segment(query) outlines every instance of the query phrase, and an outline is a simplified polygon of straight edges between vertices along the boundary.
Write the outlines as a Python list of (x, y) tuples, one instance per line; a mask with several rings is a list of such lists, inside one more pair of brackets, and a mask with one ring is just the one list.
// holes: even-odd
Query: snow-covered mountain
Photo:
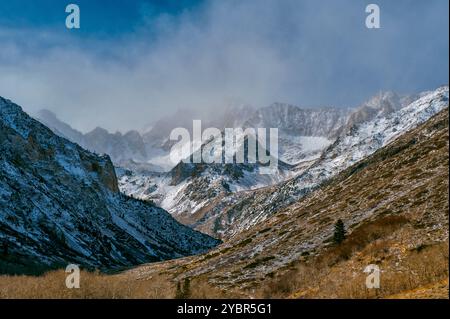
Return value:
[[(320, 156), (321, 152), (332, 143), (331, 137), (347, 120), (349, 112), (344, 110), (322, 109), (303, 109), (290, 105), (277, 103), (268, 107), (256, 110), (247, 106), (228, 110), (222, 122), (217, 124), (222, 125), (222, 129), (227, 127), (258, 128), (277, 128), (279, 136), (279, 152), (275, 155), (274, 161), (279, 161), (278, 168), (274, 174), (260, 174), (261, 165), (248, 163), (244, 164), (192, 164), (178, 163), (168, 174), (141, 174), (130, 171), (125, 174), (119, 174), (119, 184), (122, 191), (127, 194), (146, 200), (151, 199), (174, 215), (179, 220), (190, 225), (196, 224), (203, 216), (204, 209), (232, 193), (251, 190), (274, 185), (290, 178), (304, 169)], [(211, 157), (219, 160), (224, 156), (222, 147), (223, 132), (221, 136), (217, 136), (204, 143), (202, 149), (207, 148)], [(251, 135), (240, 138), (238, 148), (244, 146), (247, 151), (249, 141), (256, 141), (256, 136)], [(185, 154), (182, 159), (193, 154)], [(198, 149), (193, 153), (199, 153)]]
[(191, 226), (197, 223), (198, 219), (202, 218), (202, 212), (207, 207), (214, 204), (230, 194), (244, 190), (256, 189), (270, 185), (274, 185), (287, 179), (294, 174), (292, 167), (280, 161), (274, 174), (262, 174), (261, 170), (264, 166), (259, 163), (226, 164), (186, 163), (181, 162), (168, 173), (142, 173), (118, 167), (119, 185), (121, 191), (128, 195), (145, 200), (150, 200), (167, 210), (180, 221)]
[(36, 113), (35, 118), (48, 127), (57, 135), (64, 137), (88, 150), (101, 154), (108, 154), (116, 166), (124, 167), (134, 171), (137, 165), (140, 169), (156, 172), (169, 171), (179, 163), (172, 163), (169, 152), (176, 142), (169, 139), (171, 131), (179, 126), (185, 128), (192, 133), (192, 124), (194, 119), (200, 119), (204, 128), (209, 127), (217, 127), (221, 129), (228, 127), (241, 127), (244, 121), (254, 113), (255, 109), (247, 105), (233, 105), (227, 107), (221, 112), (214, 114), (204, 114), (197, 111), (186, 109), (179, 109), (171, 115), (161, 118), (141, 132), (134, 129), (123, 134), (119, 132), (113, 133), (109, 132), (105, 129), (98, 127), (89, 132), (84, 134), (62, 121), (52, 112), (44, 109)]
[[(421, 291), (413, 297), (434, 297), (447, 298), (449, 221), (448, 216), (448, 201), (449, 120), (447, 107), (417, 127), (403, 134), (372, 154), (341, 172), (315, 191), (298, 201), (281, 209), (272, 217), (233, 237), (206, 255), (139, 267), (126, 273), (131, 278), (142, 281), (148, 278), (155, 278), (159, 273), (172, 274), (173, 281), (181, 281), (186, 278), (202, 280), (202, 284), (218, 289), (228, 297), (257, 298), (261, 296), (281, 298), (377, 298), (385, 296), (392, 296), (407, 287), (407, 291)], [(363, 271), (369, 263), (376, 263), (395, 285), (375, 292), (354, 287), (364, 287), (366, 276)], [(345, 223), (346, 240), (337, 246), (333, 241), (336, 221), (340, 219)], [(430, 284), (430, 280), (444, 283), (438, 285)], [(440, 97), (433, 102), (440, 105), (442, 101)], [(425, 115), (422, 111), (407, 114)], [(432, 107), (427, 109), (433, 112), (437, 109)]]
[(263, 128), (278, 128), (279, 140), (279, 153), (280, 159), (290, 164), (296, 165), (316, 159), (324, 149), (332, 143), (338, 132), (347, 121), (350, 111), (349, 109), (327, 108), (316, 108), (310, 109), (282, 103), (275, 103), (269, 106), (259, 109), (245, 122), (244, 127)]
[(279, 103), (275, 103), (271, 105), (260, 109), (255, 112), (252, 117), (247, 120), (245, 124), (246, 127), (276, 127), (281, 131), (296, 136), (317, 136), (330, 137), (334, 135), (346, 121), (351, 110), (346, 109), (330, 108), (303, 108), (289, 104)]
[(110, 155), (113, 162), (117, 166), (134, 169), (127, 164), (138, 163), (146, 165), (148, 170), (159, 171), (169, 171), (179, 163), (171, 161), (169, 152), (176, 142), (169, 139), (170, 134), (173, 129), (179, 127), (185, 128), (192, 134), (193, 120), (198, 119), (202, 121), (202, 128), (213, 127), (223, 130), (227, 128), (279, 128), (279, 156), (282, 161), (295, 165), (304, 163), (316, 159), (323, 149), (332, 143), (339, 128), (347, 121), (349, 110), (342, 110), (329, 108), (319, 109), (305, 109), (291, 105), (279, 103), (275, 103), (270, 106), (258, 109), (248, 105), (231, 105), (218, 112), (202, 113), (191, 110), (180, 109), (173, 114), (157, 121), (142, 134), (135, 130), (123, 134), (119, 132), (111, 133), (104, 129), (99, 127), (85, 134), (79, 132), (57, 118), (52, 112), (45, 110), (38, 112), (36, 118), (54, 131), (58, 135), (63, 136), (89, 150)]
[(8, 100), (0, 98), (0, 245), (2, 249), (0, 268), (2, 272), (30, 272), (62, 266), (72, 262), (88, 267), (114, 269), (146, 262), (168, 259), (204, 252), (220, 242), (180, 224), (164, 210), (150, 203), (134, 199), (120, 193), (114, 168), (108, 156), (100, 156), (85, 150), (78, 145), (56, 135), (49, 129), (23, 112), (20, 107)]
[(420, 94), (420, 98), (405, 106), (390, 112), (381, 112), (367, 121), (352, 125), (350, 130), (342, 132), (333, 144), (328, 147), (315, 162), (296, 176), (286, 181), (273, 186), (252, 191), (237, 192), (223, 198), (215, 204), (203, 209), (202, 218), (196, 225), (197, 229), (226, 238), (245, 230), (266, 219), (281, 208), (295, 202), (343, 170), (365, 158), (377, 150), (391, 142), (401, 135), (417, 126), (448, 106), (448, 85), (433, 91)]
[[(350, 118), (369, 106), (373, 109), (384, 110), (388, 108), (393, 110), (401, 107), (401, 101), (407, 100), (392, 93), (380, 93), (353, 112), (349, 109), (337, 109), (329, 108), (307, 109), (287, 104), (275, 103), (270, 106), (258, 109), (247, 107), (240, 109), (230, 109), (229, 115), (220, 125), (233, 125), (240, 124), (244, 128), (278, 128), (279, 154), (279, 169), (273, 175), (260, 175), (258, 166), (237, 164), (217, 165), (205, 164), (197, 165), (180, 163), (167, 174), (145, 174), (129, 171), (125, 174), (119, 174), (119, 185), (124, 193), (146, 200), (151, 199), (174, 215), (179, 220), (190, 225), (198, 225), (210, 207), (221, 206), (223, 201), (227, 202), (237, 194), (278, 184), (303, 172), (319, 158), (324, 150), (332, 144), (350, 122)], [(220, 147), (215, 138), (205, 144), (211, 149), (213, 158), (220, 158), (224, 154), (216, 152)], [(239, 118), (232, 110), (242, 112), (248, 119)], [(387, 109), (379, 114), (388, 114)], [(168, 161), (168, 155), (163, 160)], [(164, 131), (161, 127), (158, 131)]]
[(34, 117), (48, 127), (56, 134), (78, 144), (88, 150), (101, 154), (108, 154), (111, 158), (114, 164), (127, 167), (133, 168), (135, 163), (139, 163), (141, 167), (145, 165), (147, 170), (158, 171), (163, 171), (161, 167), (147, 163), (148, 159), (159, 155), (164, 152), (157, 148), (153, 148), (145, 143), (143, 137), (138, 131), (134, 130), (129, 131), (124, 134), (119, 132), (111, 133), (105, 129), (98, 127), (89, 132), (84, 134), (58, 119), (54, 113), (48, 110), (40, 110)]
[(408, 105), (428, 92), (423, 92), (419, 94), (405, 95), (400, 95), (397, 93), (390, 91), (382, 91), (377, 94), (364, 103), (353, 112), (351, 113), (347, 122), (341, 131), (345, 134), (354, 126), (372, 120), (378, 116), (387, 116), (391, 113), (396, 111)]
[[(180, 110), (175, 114), (157, 121), (146, 133), (111, 134), (101, 128), (87, 134), (91, 149), (112, 154), (119, 178), (119, 188), (127, 195), (154, 202), (168, 211), (180, 221), (210, 234), (227, 236), (235, 232), (230, 225), (239, 224), (241, 229), (249, 228), (275, 211), (277, 207), (291, 203), (309, 192), (325, 180), (383, 146), (385, 142), (377, 142), (382, 131), (381, 120), (397, 116), (410, 105), (414, 109), (413, 102), (432, 93), (426, 92), (416, 95), (402, 96), (392, 92), (381, 92), (355, 109), (319, 108), (308, 109), (281, 103), (275, 103), (267, 107), (257, 109), (243, 105), (225, 109), (220, 116), (203, 115), (187, 110)], [(259, 175), (259, 164), (198, 164), (170, 163), (169, 152), (176, 141), (169, 141), (170, 132), (175, 126), (191, 128), (193, 119), (203, 117), (202, 127), (216, 127), (277, 128), (279, 136), (279, 167), (274, 175)], [(160, 150), (145, 160), (139, 156), (126, 161), (119, 154), (130, 154), (149, 149)], [(400, 134), (409, 128), (395, 122), (389, 125)], [(166, 173), (151, 165), (164, 166), (171, 169)], [(214, 146), (210, 149), (215, 157), (221, 156)], [(372, 124), (371, 132), (366, 132), (361, 128)], [(343, 143), (354, 135), (352, 145)], [(216, 138), (205, 143), (206, 146), (214, 145)], [(419, 118), (413, 118), (413, 126), (420, 123)]]
[[(286, 104), (276, 103), (268, 107), (257, 109), (247, 105), (232, 105), (217, 114), (201, 114), (187, 110), (179, 110), (172, 116), (166, 117), (154, 123), (150, 129), (141, 135), (136, 130), (124, 134), (118, 133), (112, 134), (103, 129), (98, 128), (86, 134), (82, 134), (59, 120), (51, 112), (45, 111), (38, 114), (39, 120), (48, 125), (58, 134), (66, 137), (93, 151), (110, 155), (114, 165), (118, 167), (120, 188), (124, 193), (141, 199), (153, 201), (187, 224), (196, 223), (205, 207), (232, 193), (260, 188), (280, 183), (308, 167), (332, 141), (330, 137), (348, 116), (348, 111), (328, 109), (304, 109)], [(249, 128), (267, 128), (274, 127), (279, 129), (279, 167), (276, 174), (264, 175), (259, 173), (260, 165), (241, 164), (213, 165), (204, 164), (186, 165), (182, 163), (171, 163), (169, 151), (176, 142), (168, 140), (171, 130), (176, 127), (184, 127), (192, 132), (192, 119), (202, 119), (202, 128), (215, 127), (221, 129), (238, 127)], [(206, 142), (206, 146), (214, 145), (215, 140)], [(170, 171), (163, 173), (161, 167)], [(296, 165), (295, 169), (289, 163)]]

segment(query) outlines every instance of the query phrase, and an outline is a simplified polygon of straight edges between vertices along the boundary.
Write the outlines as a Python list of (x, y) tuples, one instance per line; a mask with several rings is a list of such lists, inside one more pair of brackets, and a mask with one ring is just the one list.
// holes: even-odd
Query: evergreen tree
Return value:
[(178, 280), (176, 290), (175, 299), (183, 299), (183, 293), (180, 282)]
[(5, 241), (2, 245), (2, 252), (3, 256), (7, 256), (8, 254), (8, 242)]
[(191, 279), (185, 278), (183, 287), (183, 291), (185, 298), (189, 298), (191, 293), (190, 292), (190, 280)]
[(334, 243), (339, 245), (340, 244), (344, 241), (345, 237), (345, 227), (343, 222), (340, 218), (336, 223), (334, 227), (334, 235), (333, 239)]
[(177, 282), (177, 285), (175, 299), (188, 299), (190, 296), (190, 281), (187, 277), (186, 279), (185, 277), (183, 286), (182, 287), (180, 282)]

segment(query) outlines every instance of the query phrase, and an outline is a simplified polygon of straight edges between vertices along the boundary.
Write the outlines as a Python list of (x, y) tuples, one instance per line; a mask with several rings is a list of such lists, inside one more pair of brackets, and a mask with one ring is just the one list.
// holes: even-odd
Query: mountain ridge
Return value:
[(49, 129), (23, 112), (19, 106), (0, 97), (0, 143), (2, 150), (0, 157), (0, 245), (2, 249), (0, 264), (1, 272), (26, 273), (51, 269), (72, 262), (89, 268), (112, 269), (121, 268), (147, 262), (179, 257), (199, 253), (214, 247), (219, 241), (179, 224), (164, 210), (151, 204), (120, 194), (114, 168), (109, 157), (96, 155), (83, 149), (78, 145), (56, 135)]
[[(128, 279), (143, 280), (158, 273), (167, 271), (175, 283), (189, 277), (192, 282), (220, 289), (224, 296), (254, 297), (329, 298), (348, 298), (388, 296), (399, 292), (412, 285), (410, 289), (438, 281), (448, 275), (448, 259), (441, 255), (448, 247), (448, 106), (417, 127), (410, 130), (372, 154), (344, 170), (298, 201), (280, 210), (271, 217), (236, 235), (209, 253), (203, 255), (138, 267), (122, 274)], [(384, 271), (385, 284), (377, 296), (362, 288), (365, 280), (364, 267), (374, 263), (378, 264)], [(348, 238), (340, 248), (332, 243), (334, 223), (339, 218), (345, 222)], [(425, 256), (439, 265), (422, 263), (414, 275), (409, 270), (420, 256)], [(436, 278), (426, 276), (430, 271), (436, 274)], [(393, 279), (397, 281), (398, 286), (390, 286)], [(418, 274), (421, 281), (416, 283)]]

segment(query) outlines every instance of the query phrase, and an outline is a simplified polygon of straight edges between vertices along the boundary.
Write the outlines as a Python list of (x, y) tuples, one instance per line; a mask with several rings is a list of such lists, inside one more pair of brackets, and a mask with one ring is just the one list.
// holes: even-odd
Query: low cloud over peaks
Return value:
[[(448, 47), (443, 39), (448, 39), (448, 2), (437, 0), (415, 5), (409, 9), (408, 1), (380, 1), (382, 29), (370, 30), (365, 28), (365, 4), (352, 1), (334, 1), (261, 0), (233, 1), (207, 1), (179, 10), (169, 12), (140, 3), (137, 9), (140, 19), (130, 19), (129, 24), (133, 26), (122, 32), (99, 34), (87, 27), (80, 33), (50, 26), (7, 26), (0, 24), (0, 95), (14, 100), (32, 113), (43, 108), (51, 109), (62, 119), (83, 132), (100, 125), (112, 131), (142, 128), (149, 123), (180, 108), (191, 108), (210, 112), (212, 108), (221, 108), (231, 99), (238, 99), (252, 105), (263, 106), (277, 101), (308, 106), (354, 106), (381, 89), (414, 92), (432, 88), (448, 82)], [(82, 16), (90, 9), (88, 5), (80, 5)]]

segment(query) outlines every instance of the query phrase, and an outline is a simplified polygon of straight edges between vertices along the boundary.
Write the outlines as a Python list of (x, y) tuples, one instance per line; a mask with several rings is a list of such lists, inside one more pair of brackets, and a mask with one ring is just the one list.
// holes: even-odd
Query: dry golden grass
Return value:
[(238, 298), (239, 296), (229, 291), (222, 290), (217, 287), (215, 287), (208, 282), (207, 278), (201, 277), (202, 278), (197, 278), (192, 281), (191, 290), (191, 294), (190, 292), (189, 298), (196, 299), (213, 299), (234, 298)]
[[(169, 299), (177, 297), (177, 284), (168, 275), (158, 275), (143, 279), (131, 279), (126, 274), (112, 275), (108, 275), (97, 272), (91, 272), (81, 271), (80, 278), (80, 289), (70, 289), (66, 287), (65, 282), (68, 274), (61, 270), (46, 273), (41, 276), (10, 276), (6, 275), (0, 276), (0, 298), (61, 299), (130, 299)], [(210, 285), (205, 278), (194, 278), (190, 283), (189, 291), (182, 297), (188, 299), (208, 298), (212, 299), (236, 297)]]
[[(392, 235), (397, 229), (400, 234), (404, 230), (399, 227), (409, 221), (400, 217), (386, 217), (380, 220), (368, 223), (355, 230), (341, 245), (329, 248), (320, 255), (304, 262), (300, 262), (292, 269), (287, 271), (282, 275), (267, 281), (260, 291), (259, 297), (268, 298), (382, 298), (419, 288), (426, 285), (432, 285), (447, 279), (449, 270), (449, 249), (448, 242), (419, 246), (414, 249), (407, 249)], [(367, 289), (365, 285), (366, 274), (362, 271), (368, 264), (377, 264), (381, 270), (381, 289)], [(444, 294), (440, 293), (441, 298), (449, 298)]]
[(175, 284), (170, 281), (167, 277), (161, 276), (144, 280), (129, 280), (126, 276), (118, 275), (107, 275), (96, 272), (90, 272), (82, 271), (80, 275), (80, 288), (68, 289), (65, 284), (67, 274), (62, 270), (49, 272), (39, 277), (29, 276), (0, 276), (0, 298), (65, 298), (88, 299), (106, 299), (129, 298), (173, 298), (175, 294)]
[(449, 298), (449, 282), (448, 278), (433, 284), (422, 286), (422, 287), (407, 291), (397, 294), (386, 297), (389, 299), (445, 299)]

